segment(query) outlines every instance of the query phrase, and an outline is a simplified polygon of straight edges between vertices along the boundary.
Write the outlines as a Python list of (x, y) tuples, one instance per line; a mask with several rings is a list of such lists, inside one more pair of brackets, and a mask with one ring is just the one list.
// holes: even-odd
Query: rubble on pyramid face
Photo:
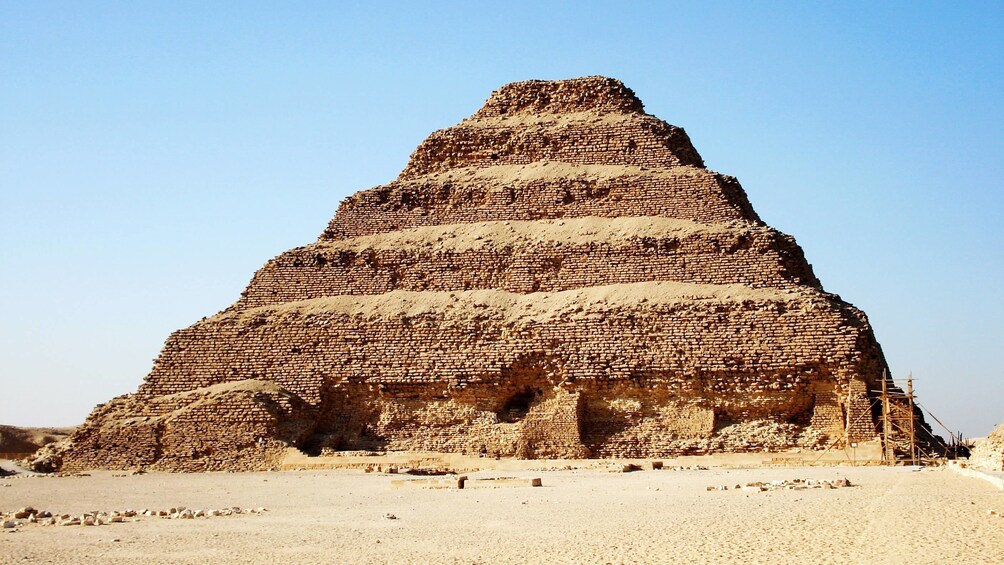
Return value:
[(680, 454), (814, 447), (875, 439), (876, 431), (869, 395), (887, 367), (865, 314), (824, 291), (794, 239), (763, 224), (736, 178), (708, 171), (684, 131), (646, 114), (634, 93), (614, 78), (516, 82), (495, 91), (479, 111), (456, 126), (437, 131), (421, 144), (398, 179), (346, 198), (317, 242), (278, 255), (259, 270), (233, 307), (172, 334), (138, 392), (98, 408), (71, 440), (48, 455), (47, 464), (66, 468), (142, 466), (173, 470), (252, 469), (273, 467), (287, 446), (309, 449), (426, 450), (515, 457), (662, 457)]

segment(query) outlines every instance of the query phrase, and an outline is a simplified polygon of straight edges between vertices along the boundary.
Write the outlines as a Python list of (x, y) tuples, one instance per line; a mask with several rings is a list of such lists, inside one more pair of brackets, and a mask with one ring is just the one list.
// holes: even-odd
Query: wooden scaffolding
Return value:
[(921, 463), (921, 452), (918, 447), (912, 373), (907, 379), (905, 390), (899, 387), (883, 372), (882, 384), (879, 398), (882, 410), (882, 423), (881, 436), (883, 448), (883, 464), (892, 465), (899, 463), (913, 465)]

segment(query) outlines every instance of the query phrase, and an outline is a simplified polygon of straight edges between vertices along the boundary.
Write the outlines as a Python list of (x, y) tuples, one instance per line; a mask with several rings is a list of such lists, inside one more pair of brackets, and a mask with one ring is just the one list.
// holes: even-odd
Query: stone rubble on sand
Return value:
[(199, 509), (193, 510), (182, 507), (173, 507), (168, 510), (155, 510), (145, 509), (138, 511), (133, 510), (113, 511), (91, 511), (79, 515), (65, 514), (55, 514), (28, 506), (13, 512), (0, 512), (0, 518), (3, 522), (3, 529), (13, 530), (27, 523), (49, 526), (53, 525), (66, 526), (99, 526), (117, 523), (140, 521), (141, 517), (159, 517), (165, 519), (190, 519), (248, 514), (263, 514), (268, 510), (263, 507), (245, 509), (236, 506), (222, 509)]
[(852, 486), (849, 480), (844, 478), (833, 480), (801, 479), (778, 480), (767, 482), (751, 482), (744, 485), (738, 484), (731, 487), (727, 485), (708, 485), (706, 491), (719, 491), (738, 490), (744, 492), (761, 492), (781, 490), (838, 489)]
[[(652, 470), (683, 471), (704, 471), (708, 470), (708, 467), (698, 465), (686, 466), (672, 466), (668, 467), (664, 465), (662, 461), (652, 461), (650, 464)], [(639, 464), (629, 463), (612, 469), (613, 472), (617, 472), (628, 473), (643, 470), (643, 466)]]

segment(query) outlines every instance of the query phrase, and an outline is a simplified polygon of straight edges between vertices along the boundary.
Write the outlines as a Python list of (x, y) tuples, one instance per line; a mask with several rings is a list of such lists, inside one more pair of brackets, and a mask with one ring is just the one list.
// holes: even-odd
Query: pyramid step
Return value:
[(345, 200), (320, 239), (338, 239), (424, 226), (507, 220), (532, 220), (594, 216), (604, 217), (659, 216), (709, 223), (737, 221), (760, 222), (736, 178), (693, 167), (661, 169), (608, 165), (603, 166), (548, 162), (530, 164), (460, 169), (389, 184), (360, 192)]
[(435, 132), (418, 146), (398, 180), (405, 180), (456, 168), (527, 164), (547, 160), (579, 164), (597, 164), (660, 167), (689, 166), (704, 167), (703, 161), (683, 129), (669, 124), (655, 117), (641, 114), (624, 114), (605, 116), (580, 114), (556, 117), (552, 120), (538, 118), (528, 122), (519, 119), (467, 120), (455, 126)]
[(323, 241), (289, 251), (268, 262), (254, 277), (235, 308), (239, 309), (326, 296), (378, 294), (395, 290), (438, 291), (496, 288), (517, 293), (564, 290), (600, 285), (660, 280), (710, 284), (738, 284), (754, 287), (790, 288), (806, 285), (819, 288), (818, 282), (793, 239), (769, 228), (743, 223), (708, 225), (659, 217), (621, 218), (617, 219), (589, 217), (565, 220), (498, 222), (424, 227), (341, 240)]

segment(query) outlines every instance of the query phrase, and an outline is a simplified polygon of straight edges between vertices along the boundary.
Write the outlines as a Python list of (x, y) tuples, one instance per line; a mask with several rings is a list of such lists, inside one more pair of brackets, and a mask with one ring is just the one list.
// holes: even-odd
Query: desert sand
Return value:
[[(540, 471), (528, 461), (522, 470), (493, 470), (467, 474), (473, 482), (477, 477), (541, 477), (543, 487), (515, 486), (436, 490), (392, 483), (414, 477), (349, 470), (134, 475), (98, 470), (87, 476), (0, 478), (0, 510), (8, 512), (28, 505), (58, 513), (136, 509), (264, 507), (266, 512), (185, 520), (141, 517), (138, 521), (91, 527), (26, 525), (0, 535), (0, 563), (140, 562), (145, 563), (932, 563), (1004, 563), (1004, 520), (988, 510), (1004, 511), (1004, 493), (981, 481), (940, 469), (836, 467), (640, 471), (622, 474), (593, 460), (591, 468)], [(834, 479), (847, 477), (853, 486), (844, 488), (756, 492), (707, 490), (707, 486), (790, 479)]]

